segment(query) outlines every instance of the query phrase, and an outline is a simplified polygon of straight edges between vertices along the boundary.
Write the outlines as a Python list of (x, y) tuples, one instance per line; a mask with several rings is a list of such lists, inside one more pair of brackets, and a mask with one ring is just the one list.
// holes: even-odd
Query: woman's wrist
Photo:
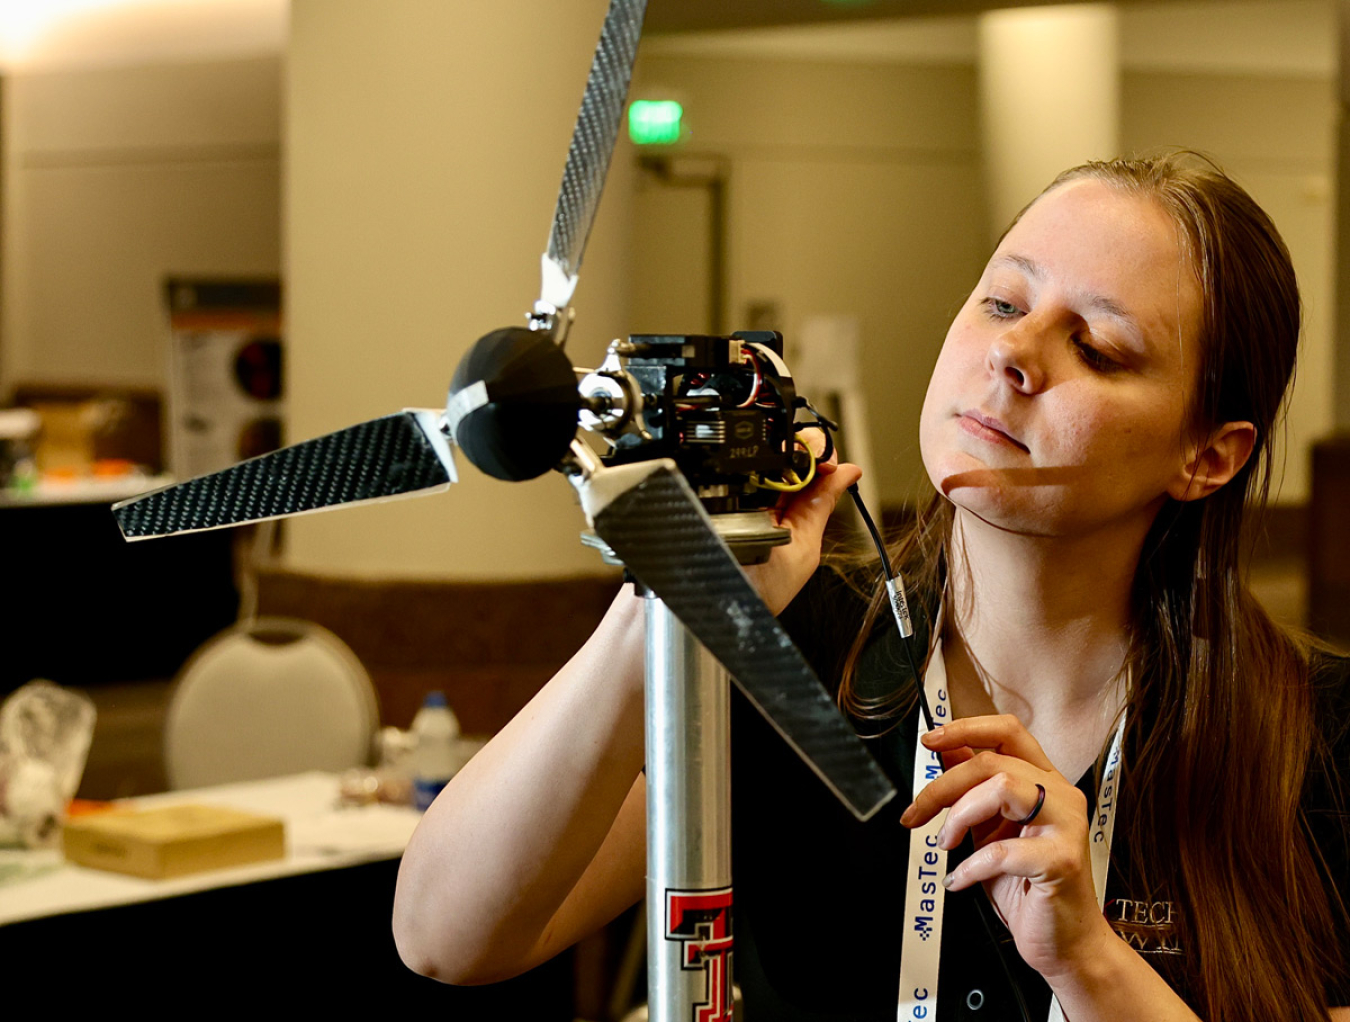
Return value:
[(1194, 1014), (1149, 964), (1112, 930), (1105, 917), (1100, 917), (1100, 927), (1094, 924), (1087, 938), (1075, 942), (1074, 954), (1060, 968), (1042, 973), (1068, 1018), (1076, 1022), (1150, 1020), (1154, 1022), (1199, 1022)]
[(1042, 970), (1042, 976), (1058, 995), (1060, 988), (1074, 987), (1095, 988), (1107, 981), (1121, 967), (1116, 957), (1123, 951), (1131, 955), (1135, 954), (1113, 931), (1104, 916), (1094, 913), (1095, 918), (1090, 923), (1085, 934), (1072, 942), (1071, 953), (1056, 965)]

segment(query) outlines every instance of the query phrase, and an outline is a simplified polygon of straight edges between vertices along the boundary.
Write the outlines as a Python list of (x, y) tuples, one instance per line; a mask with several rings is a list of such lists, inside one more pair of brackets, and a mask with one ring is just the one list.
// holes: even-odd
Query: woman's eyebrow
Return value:
[[(1142, 336), (1142, 329), (1136, 317), (1117, 301), (1109, 296), (1086, 292), (1082, 297), (1084, 304), (1091, 309), (1121, 321), (1127, 327)], [(1008, 266), (1021, 272), (1034, 281), (1040, 282), (1045, 278), (1045, 272), (1041, 266), (1031, 258), (1015, 253), (1005, 253), (991, 260), (990, 267)]]
[(1039, 280), (1044, 276), (1044, 272), (1038, 263), (1028, 257), (1013, 253), (1006, 253), (993, 258), (990, 263), (991, 268), (1007, 265), (1022, 272), (1033, 279)]

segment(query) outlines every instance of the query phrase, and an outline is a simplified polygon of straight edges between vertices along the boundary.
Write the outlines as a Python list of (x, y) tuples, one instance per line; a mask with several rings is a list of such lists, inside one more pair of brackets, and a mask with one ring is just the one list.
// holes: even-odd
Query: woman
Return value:
[[(1348, 863), (1337, 781), (1350, 702), (1339, 661), (1310, 654), (1272, 624), (1238, 580), (1239, 529), (1246, 495), (1264, 497), (1277, 407), (1292, 374), (1300, 311), (1289, 258), (1266, 216), (1226, 177), (1186, 157), (1082, 166), (1061, 176), (1009, 229), (947, 335), (920, 418), (924, 464), (939, 494), (896, 553), (931, 626), (924, 683), (949, 697), (954, 721), (921, 741), (947, 764), (938, 779), (912, 787), (917, 687), (880, 615), (881, 593), (867, 607), (816, 566), (825, 518), (858, 469), (839, 465), (782, 512), (795, 537), (754, 579), (806, 650), (910, 802), (863, 825), (837, 810), (751, 717), (733, 723), (737, 970), (751, 1018), (896, 1018), (897, 972), (904, 1017), (987, 1018), (1045, 1017), (1052, 995), (1070, 1020), (1327, 1018), (1328, 1007), (1350, 1004), (1339, 948), (1349, 932), (1340, 900)], [(594, 637), (433, 805), (404, 858), (394, 919), (400, 950), (412, 967), (454, 982), (491, 982), (541, 962), (638, 900), (644, 893), (640, 602), (621, 594)], [(907, 863), (918, 839), (949, 852), (939, 988), (906, 945)], [(1000, 918), (984, 933), (978, 918), (985, 896)], [(957, 852), (969, 830), (976, 851)]]

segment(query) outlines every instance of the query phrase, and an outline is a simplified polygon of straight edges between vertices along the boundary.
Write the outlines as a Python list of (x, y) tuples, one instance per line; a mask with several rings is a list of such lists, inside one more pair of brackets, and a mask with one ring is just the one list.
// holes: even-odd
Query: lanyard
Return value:
[[(947, 815), (945, 810), (928, 823), (911, 831), (907, 869), (897, 1021), (902, 1022), (931, 1022), (937, 1017), (939, 963), (946, 889), (940, 883), (946, 872), (946, 852), (937, 846), (937, 835)], [(1099, 909), (1104, 909), (1110, 851), (1114, 830), (1120, 759), (1125, 724), (1123, 717), (1113, 737), (1090, 830), (1089, 845), (1092, 874)], [(922, 683), (937, 727), (952, 719), (940, 640), (933, 651)], [(915, 798), (942, 770), (940, 757), (917, 740), (927, 730), (921, 713), (918, 718), (913, 769), (913, 794)], [(1064, 1022), (1063, 1013), (1056, 998), (1052, 998), (1048, 1022)]]
[[(946, 888), (940, 883), (946, 872), (946, 851), (938, 847), (937, 835), (948, 813), (944, 810), (932, 820), (910, 832), (901, 958), (898, 1022), (936, 1019), (939, 961)], [(939, 641), (931, 656), (923, 683), (935, 723), (938, 727), (951, 719), (945, 668)], [(913, 787), (915, 796), (942, 771), (940, 755), (916, 740), (913, 770)], [(926, 729), (923, 714), (918, 714), (917, 734), (922, 735)]]

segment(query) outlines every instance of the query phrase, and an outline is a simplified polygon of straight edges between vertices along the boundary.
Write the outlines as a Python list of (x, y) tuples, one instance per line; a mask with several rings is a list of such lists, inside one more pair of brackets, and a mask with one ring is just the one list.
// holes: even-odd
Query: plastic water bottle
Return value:
[(426, 697), (413, 722), (412, 729), (416, 742), (413, 754), (413, 803), (419, 811), (425, 811), (453, 775), (457, 765), (456, 747), (460, 732), (459, 722), (448, 706), (443, 691), (431, 691)]

